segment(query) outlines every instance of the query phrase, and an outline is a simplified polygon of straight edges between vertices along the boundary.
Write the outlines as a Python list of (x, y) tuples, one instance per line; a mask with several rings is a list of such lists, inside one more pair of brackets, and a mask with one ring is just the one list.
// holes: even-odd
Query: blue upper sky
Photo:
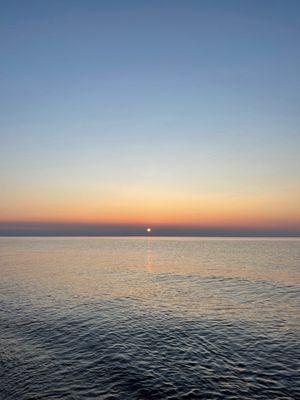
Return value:
[[(95, 187), (101, 186), (99, 196), (108, 197), (118, 188), (154, 194), (163, 191), (199, 196), (203, 193), (249, 195), (286, 193), (281, 207), (292, 207), (299, 200), (300, 52), (300, 1), (279, 0), (119, 1), (63, 1), (11, 1), (0, 1), (0, 55), (0, 184), (5, 190), (0, 219), (15, 219), (30, 218), (29, 204), (33, 193), (45, 192), (57, 205), (58, 193), (71, 197), (85, 189), (90, 197)], [(41, 208), (46, 207), (44, 199), (40, 199)]]

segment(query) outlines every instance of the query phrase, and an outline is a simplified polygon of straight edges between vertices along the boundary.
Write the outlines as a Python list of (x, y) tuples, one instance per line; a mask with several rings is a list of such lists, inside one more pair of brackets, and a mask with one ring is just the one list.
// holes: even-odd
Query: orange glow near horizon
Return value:
[(161, 193), (156, 196), (152, 194), (143, 195), (139, 193), (122, 197), (98, 200), (85, 198), (69, 198), (53, 199), (49, 201), (39, 198), (29, 198), (17, 204), (11, 202), (6, 204), (2, 203), (0, 210), (0, 221), (5, 222), (15, 221), (32, 222), (86, 223), (95, 224), (133, 224), (151, 226), (157, 225), (198, 226), (258, 227), (300, 227), (300, 215), (298, 202), (280, 193), (263, 195), (216, 195), (212, 194), (187, 196), (179, 194), (173, 195)]

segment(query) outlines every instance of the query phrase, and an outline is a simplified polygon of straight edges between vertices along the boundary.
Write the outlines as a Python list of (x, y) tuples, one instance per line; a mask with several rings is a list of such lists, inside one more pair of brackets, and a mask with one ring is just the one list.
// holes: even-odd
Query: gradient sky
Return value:
[(0, 1), (1, 10), (0, 17), (0, 234), (2, 225), (17, 231), (21, 223), (100, 224), (168, 226), (184, 226), (231, 229), (300, 233), (300, 1), (282, 0), (116, 1), (112, 0)]

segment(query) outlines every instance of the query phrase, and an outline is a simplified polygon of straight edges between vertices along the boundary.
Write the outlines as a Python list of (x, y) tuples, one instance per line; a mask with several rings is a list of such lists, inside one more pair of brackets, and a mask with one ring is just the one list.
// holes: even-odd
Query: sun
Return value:
[(148, 227), (146, 230), (149, 234), (151, 232), (151, 228)]

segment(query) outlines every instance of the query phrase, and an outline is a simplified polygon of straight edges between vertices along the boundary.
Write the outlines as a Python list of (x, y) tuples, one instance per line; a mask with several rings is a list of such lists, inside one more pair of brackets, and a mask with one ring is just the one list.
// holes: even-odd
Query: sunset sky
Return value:
[(300, 234), (300, 1), (296, 0), (229, 0), (145, 1), (84, 0), (19, 1), (1, 1), (0, 26), (0, 234), (37, 233), (32, 227), (46, 234), (55, 226), (55, 233), (65, 233), (68, 226), (76, 226), (76, 234), (85, 233), (88, 226), (106, 226), (108, 230), (95, 228), (94, 233), (109, 233), (110, 226), (116, 228), (113, 233), (123, 233), (119, 227), (126, 226), (124, 233), (141, 232), (137, 227), (152, 226), (172, 234), (172, 226), (184, 233), (240, 233)]

